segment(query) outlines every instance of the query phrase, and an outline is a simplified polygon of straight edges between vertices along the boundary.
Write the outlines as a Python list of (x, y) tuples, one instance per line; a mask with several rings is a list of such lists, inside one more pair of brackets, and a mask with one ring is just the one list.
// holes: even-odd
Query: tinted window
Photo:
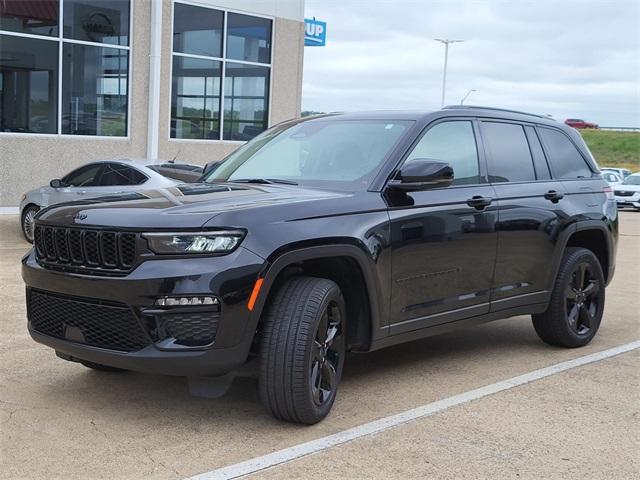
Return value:
[(92, 164), (80, 168), (70, 173), (62, 180), (69, 185), (75, 187), (90, 186), (96, 186), (98, 179), (97, 177), (102, 167), (102, 164)]
[(62, 133), (71, 134), (111, 136), (125, 136), (127, 129), (127, 94), (128, 50), (98, 47), (78, 44), (64, 43), (63, 49), (62, 127)]
[(226, 62), (224, 113), (224, 139), (233, 140), (249, 140), (266, 129), (268, 120), (268, 101), (269, 67)]
[(55, 0), (44, 1), (40, 0), (4, 0), (0, 2), (0, 29), (9, 31), (51, 36), (58, 36), (58, 18), (59, 2)]
[(523, 127), (516, 124), (492, 122), (481, 122), (482, 133), (488, 160), (489, 177), (491, 182), (508, 182), (531, 181), (536, 179), (531, 155)]
[(189, 139), (220, 139), (220, 102), (222, 65), (220, 61), (174, 56), (173, 61), (171, 137)]
[(233, 13), (228, 13), (227, 36), (227, 58), (231, 59), (264, 63), (270, 63), (271, 49), (271, 20), (263, 18), (255, 17)]
[(199, 55), (215, 57), (222, 57), (222, 37), (224, 13), (216, 10), (177, 3), (174, 3), (174, 52), (178, 52)]
[(129, 0), (102, 0), (98, 1), (76, 0), (63, 0), (63, 34), (64, 38), (126, 46), (129, 42)]
[(140, 172), (128, 166), (115, 163), (107, 163), (100, 179), (100, 186), (114, 186), (137, 185), (144, 182), (147, 178)]
[(0, 131), (11, 132), (57, 133), (57, 93), (58, 61), (57, 57), (58, 43), (52, 41), (1, 35), (0, 40)]
[(448, 162), (454, 171), (454, 184), (474, 184), (481, 183), (485, 180), (480, 177), (476, 143), (472, 123), (468, 121), (452, 121), (440, 123), (430, 128), (423, 136), (406, 159), (405, 163), (420, 159), (427, 159)]
[(585, 161), (579, 152), (567, 136), (556, 130), (545, 128), (539, 128), (539, 132), (546, 147), (550, 162), (550, 165), (555, 178), (566, 179), (591, 177), (591, 172)]

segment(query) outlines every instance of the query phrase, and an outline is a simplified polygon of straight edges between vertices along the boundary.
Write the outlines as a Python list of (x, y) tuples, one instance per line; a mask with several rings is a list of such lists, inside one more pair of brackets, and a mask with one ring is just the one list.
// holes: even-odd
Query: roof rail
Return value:
[(535, 114), (516, 110), (508, 109), (493, 107), (480, 106), (468, 105), (448, 105), (441, 108), (444, 109), (473, 109), (488, 110), (504, 112), (513, 113), (536, 117), (556, 121), (553, 118), (545, 115)]

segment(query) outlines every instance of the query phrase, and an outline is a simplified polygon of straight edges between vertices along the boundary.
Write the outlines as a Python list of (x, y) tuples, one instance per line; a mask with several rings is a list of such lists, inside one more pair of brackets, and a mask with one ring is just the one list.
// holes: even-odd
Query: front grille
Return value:
[(614, 193), (616, 196), (627, 197), (633, 196), (635, 192), (631, 191), (623, 191), (615, 190)]
[(175, 338), (175, 343), (186, 346), (203, 346), (211, 344), (214, 341), (218, 326), (219, 314), (209, 311), (207, 312), (169, 313), (162, 315), (164, 331), (166, 336)]
[(92, 273), (115, 274), (125, 274), (133, 268), (137, 258), (137, 243), (138, 235), (134, 233), (105, 231), (93, 229), (85, 229), (36, 225), (34, 232), (34, 243), (38, 260), (44, 265), (59, 269)]
[(96, 347), (126, 352), (138, 351), (151, 343), (130, 308), (123, 304), (108, 304), (92, 299), (82, 299), (53, 294), (32, 290), (29, 295), (28, 310), (28, 317), (32, 328), (38, 332), (53, 337), (72, 341)]

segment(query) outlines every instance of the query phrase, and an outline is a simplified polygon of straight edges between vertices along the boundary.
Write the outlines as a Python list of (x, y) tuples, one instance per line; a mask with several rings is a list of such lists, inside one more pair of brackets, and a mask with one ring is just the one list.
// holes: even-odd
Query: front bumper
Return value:
[[(34, 339), (73, 359), (84, 360), (115, 367), (142, 372), (183, 376), (213, 376), (226, 374), (240, 367), (247, 359), (252, 343), (257, 321), (248, 310), (246, 305), (257, 276), (264, 266), (264, 259), (241, 247), (229, 255), (216, 257), (158, 259), (146, 260), (125, 277), (109, 277), (61, 272), (45, 268), (37, 262), (33, 251), (22, 259), (22, 275), (27, 287), (29, 331)], [(64, 317), (75, 314), (70, 310), (58, 310), (57, 317), (62, 317), (63, 334), (51, 335), (34, 325), (33, 311), (30, 306), (31, 291), (42, 295), (92, 304), (119, 305), (120, 311), (128, 310), (128, 315), (142, 330), (148, 341), (140, 348), (129, 351), (121, 351), (86, 341), (83, 323)], [(197, 346), (178, 344), (168, 338), (160, 338), (151, 325), (155, 319), (162, 319), (164, 313), (177, 312), (171, 307), (158, 307), (153, 304), (158, 297), (198, 296), (208, 295), (220, 299), (215, 338), (210, 344)], [(192, 306), (187, 309), (191, 312), (205, 311), (208, 307)], [(108, 315), (98, 321), (109, 322)]]
[(624, 196), (616, 195), (615, 200), (618, 207), (624, 207), (628, 206), (629, 207), (640, 208), (640, 191), (630, 196)]

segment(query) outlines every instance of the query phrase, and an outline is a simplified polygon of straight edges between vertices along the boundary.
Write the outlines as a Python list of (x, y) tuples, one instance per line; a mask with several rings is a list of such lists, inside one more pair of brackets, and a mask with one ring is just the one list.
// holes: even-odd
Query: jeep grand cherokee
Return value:
[(271, 128), (230, 155), (222, 165), (199, 182), (159, 191), (144, 191), (132, 199), (113, 198), (49, 207), (35, 218), (35, 247), (23, 260), (22, 274), (27, 286), (28, 326), (33, 339), (55, 349), (59, 356), (94, 369), (130, 370), (200, 378), (228, 378), (251, 359), (257, 360), (261, 399), (268, 411), (279, 419), (310, 424), (325, 418), (334, 403), (347, 351), (366, 352), (463, 327), (517, 315), (532, 314), (535, 331), (548, 344), (569, 347), (585, 346), (596, 334), (604, 311), (605, 287), (613, 276), (617, 236), (617, 214), (612, 192), (579, 134), (571, 128), (539, 116), (482, 107), (453, 107), (429, 113), (394, 112), (335, 114), (287, 122)]

